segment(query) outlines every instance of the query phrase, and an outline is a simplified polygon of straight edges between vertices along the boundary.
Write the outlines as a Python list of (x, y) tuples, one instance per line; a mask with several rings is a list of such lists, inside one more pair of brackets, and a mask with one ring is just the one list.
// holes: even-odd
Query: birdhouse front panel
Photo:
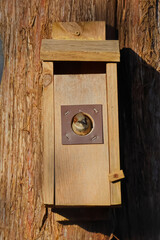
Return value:
[[(55, 190), (55, 205), (76, 205), (80, 206), (87, 205), (110, 205), (110, 185), (108, 177), (109, 171), (108, 133), (106, 86), (106, 74), (83, 74), (81, 75), (55, 75), (54, 80), (55, 115)], [(70, 121), (69, 123), (72, 129), (72, 120), (76, 115), (76, 111), (72, 112), (67, 108), (71, 105), (77, 106), (77, 114), (82, 113), (91, 116), (90, 112), (84, 111), (83, 106), (88, 106), (94, 109), (96, 104), (102, 107), (102, 122), (94, 122), (94, 116), (91, 117), (93, 122), (94, 128), (101, 129), (103, 132), (103, 142), (95, 144), (94, 142), (98, 136), (93, 134), (93, 130), (87, 134), (91, 140), (88, 144), (83, 143), (83, 137), (85, 139), (85, 134), (78, 137), (82, 139), (82, 144), (74, 144), (64, 145), (62, 141), (62, 116), (61, 107), (66, 105), (66, 111), (64, 113), (64, 117), (66, 113), (66, 122), (68, 118), (67, 115), (71, 114)], [(68, 140), (73, 137), (69, 135), (65, 137)], [(75, 136), (79, 134), (72, 131)], [(80, 120), (83, 121), (82, 117), (80, 114)]]

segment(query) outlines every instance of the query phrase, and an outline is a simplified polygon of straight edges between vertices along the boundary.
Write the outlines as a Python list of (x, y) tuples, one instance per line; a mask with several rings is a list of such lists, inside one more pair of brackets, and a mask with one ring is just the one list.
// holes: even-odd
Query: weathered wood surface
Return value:
[(109, 181), (113, 183), (117, 182), (119, 180), (123, 179), (125, 177), (124, 174), (123, 170), (118, 170), (109, 174)]
[[(109, 134), (108, 132), (109, 142), (109, 149), (110, 169), (110, 173), (120, 170), (120, 163), (119, 142), (119, 133), (118, 112), (118, 99), (117, 78), (117, 64), (115, 63), (107, 63), (106, 68), (106, 80), (107, 86), (106, 84), (107, 94), (107, 100), (108, 120), (108, 128)], [(121, 182), (116, 182), (118, 183), (111, 184), (111, 205), (117, 205), (121, 203)]]
[(43, 149), (43, 180), (43, 200), (45, 204), (54, 204), (54, 160), (55, 156), (54, 152), (55, 140), (54, 133), (55, 135), (54, 122), (54, 100), (53, 93), (54, 89), (53, 74), (53, 62), (43, 62), (43, 66), (42, 81), (43, 85), (42, 108), (43, 109), (42, 114), (43, 131), (44, 141), (42, 139)]
[(105, 40), (106, 34), (106, 23), (103, 21), (95, 21), (93, 22), (57, 22), (53, 23), (52, 34), (51, 39), (60, 39), (81, 40)]
[[(71, 240), (80, 239), (105, 240), (113, 232), (119, 238), (125, 240), (154, 240), (159, 238), (160, 206), (159, 208), (160, 196), (159, 161), (160, 155), (159, 144), (160, 140), (159, 111), (160, 70), (159, 53), (159, 35), (160, 31), (159, 22), (159, 1), (153, 0), (148, 1), (134, 0), (119, 1), (101, 0), (65, 0), (52, 1), (40, 0), (17, 0), (0, 0), (0, 31), (4, 49), (5, 64), (2, 82), (1, 109), (1, 143), (0, 152), (1, 156), (0, 171), (1, 180), (0, 197), (0, 235), (2, 240), (29, 239), (57, 239), (62, 240), (67, 239)], [(124, 171), (126, 177), (122, 185), (122, 199), (123, 205), (121, 209), (117, 209), (110, 219), (111, 223), (105, 221), (101, 222), (74, 223), (73, 225), (61, 225), (55, 222), (53, 212), (49, 209), (45, 209), (42, 198), (42, 172), (43, 168), (42, 161), (43, 147), (41, 143), (41, 107), (42, 85), (40, 78), (42, 71), (40, 60), (40, 44), (42, 38), (51, 38), (53, 21), (89, 21), (92, 20), (106, 20), (107, 24), (106, 34), (108, 39), (120, 38), (121, 62), (118, 69), (119, 85), (119, 101), (121, 152), (121, 167)]]
[(92, 61), (115, 62), (119, 62), (120, 60), (119, 45), (119, 41), (113, 40), (112, 42), (111, 40), (105, 41), (85, 41), (79, 40), (81, 41), (75, 40), (58, 40), (48, 39), (44, 39), (42, 40), (41, 53), (41, 58), (42, 60), (53, 61)]
[[(54, 75), (55, 115), (55, 180), (55, 204), (64, 206), (68, 205), (73, 206), (77, 205), (80, 206), (97, 206), (110, 205), (110, 185), (108, 177), (109, 171), (108, 135), (107, 114), (106, 87), (106, 74), (79, 74), (77, 75)], [(104, 144), (97, 144), (65, 145), (61, 144), (62, 140), (61, 121), (61, 105), (72, 105), (74, 102), (74, 105), (95, 104), (99, 104), (103, 105), (103, 132)]]

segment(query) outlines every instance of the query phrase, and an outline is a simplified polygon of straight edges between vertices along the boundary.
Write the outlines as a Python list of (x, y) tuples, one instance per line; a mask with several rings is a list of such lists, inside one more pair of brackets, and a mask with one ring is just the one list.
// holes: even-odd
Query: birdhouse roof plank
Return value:
[(119, 41), (117, 40), (94, 41), (74, 40), (58, 40), (48, 39), (44, 39), (42, 40), (41, 51), (41, 59), (45, 61), (82, 61), (113, 62), (120, 62)]

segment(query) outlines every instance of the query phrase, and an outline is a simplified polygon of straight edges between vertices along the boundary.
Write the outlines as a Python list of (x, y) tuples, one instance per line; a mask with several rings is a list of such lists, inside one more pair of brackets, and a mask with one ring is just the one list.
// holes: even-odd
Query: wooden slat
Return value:
[[(107, 90), (108, 110), (108, 119), (109, 139), (109, 148), (110, 168), (110, 173), (121, 170), (120, 169), (120, 165), (119, 148), (119, 134), (118, 113), (118, 107), (117, 78), (117, 64), (115, 63), (109, 63), (106, 65), (107, 79)], [(121, 186), (120, 182), (116, 182), (118, 183), (111, 183), (111, 205), (116, 205), (121, 204)]]
[(96, 21), (94, 22), (57, 22), (53, 23), (52, 35), (52, 39), (63, 39), (68, 40), (66, 39), (75, 40), (105, 40), (106, 31), (105, 22), (103, 21)]
[(48, 39), (44, 39), (42, 40), (41, 53), (41, 58), (42, 60), (53, 61), (98, 61), (115, 62), (119, 62), (120, 60), (119, 45), (119, 41), (115, 40), (101, 41), (89, 41), (67, 40), (58, 40)]
[(111, 182), (115, 182), (120, 180), (124, 178), (125, 177), (123, 171), (124, 170), (119, 170), (121, 171), (116, 171), (112, 173), (109, 174), (109, 181)]
[[(93, 206), (110, 205), (110, 185), (108, 177), (109, 171), (108, 141), (107, 116), (106, 86), (106, 74), (86, 74), (82, 75), (55, 75), (54, 79), (55, 101), (55, 126), (56, 124), (55, 133), (55, 174), (56, 178), (55, 187), (56, 192), (55, 197), (55, 204), (60, 206), (61, 205)], [(62, 145), (61, 128), (61, 105), (72, 105), (72, 104), (76, 105), (91, 104), (103, 104), (103, 120), (104, 140), (104, 144), (70, 145)]]
[(43, 62), (43, 76), (42, 74), (44, 87), (43, 90), (43, 113), (42, 117), (43, 117), (44, 138), (44, 170), (43, 189), (43, 193), (44, 203), (47, 204), (54, 204), (54, 111), (53, 90), (53, 63), (51, 62)]

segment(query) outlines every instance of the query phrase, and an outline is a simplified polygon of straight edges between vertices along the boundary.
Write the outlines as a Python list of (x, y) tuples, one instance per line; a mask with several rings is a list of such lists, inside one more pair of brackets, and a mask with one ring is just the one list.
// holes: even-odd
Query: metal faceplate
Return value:
[[(104, 143), (103, 134), (103, 122), (102, 105), (100, 104), (97, 104), (93, 105), (65, 105), (61, 106), (61, 114), (62, 134), (62, 144), (64, 145), (85, 144), (102, 144)], [(79, 135), (74, 132), (72, 128), (72, 123), (74, 116), (79, 113), (82, 113), (92, 120), (92, 128), (90, 132), (86, 135)]]

